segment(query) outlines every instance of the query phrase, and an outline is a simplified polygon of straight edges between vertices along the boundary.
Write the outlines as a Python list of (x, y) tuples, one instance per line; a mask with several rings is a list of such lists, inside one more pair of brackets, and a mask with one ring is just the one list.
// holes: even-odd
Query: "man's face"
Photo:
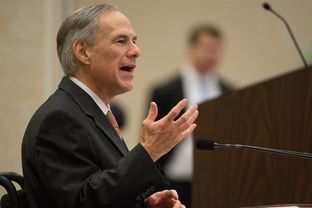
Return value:
[(203, 33), (201, 34), (200, 34), (198, 39), (196, 43), (195, 44), (190, 46), (189, 53), (191, 60), (192, 63), (196, 69), (199, 73), (204, 74), (214, 69), (219, 62), (219, 61), (221, 57), (221, 40), (214, 37), (208, 34)]
[(136, 59), (140, 54), (140, 50), (136, 45), (136, 35), (127, 17), (118, 11), (108, 11), (110, 12), (105, 12), (99, 16), (99, 23), (95, 33), (96, 43), (87, 47), (86, 52), (89, 58), (89, 64), (88, 69), (97, 91), (108, 95), (113, 96), (132, 90), (133, 88), (134, 70), (136, 66)]

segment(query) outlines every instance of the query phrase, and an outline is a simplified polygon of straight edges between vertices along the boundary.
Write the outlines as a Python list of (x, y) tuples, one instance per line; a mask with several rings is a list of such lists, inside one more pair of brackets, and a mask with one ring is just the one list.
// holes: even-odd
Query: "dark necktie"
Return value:
[(106, 115), (109, 121), (114, 128), (115, 130), (119, 136), (122, 141), (122, 137), (121, 132), (119, 128), (119, 126), (112, 112), (110, 111), (108, 111)]

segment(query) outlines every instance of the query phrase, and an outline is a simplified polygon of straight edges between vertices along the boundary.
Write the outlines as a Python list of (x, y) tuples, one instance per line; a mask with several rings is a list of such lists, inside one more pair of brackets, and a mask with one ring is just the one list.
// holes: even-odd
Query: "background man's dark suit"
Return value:
[(25, 133), (22, 148), (22, 160), (27, 193), (32, 208), (41, 207), (50, 208), (93, 207), (143, 207), (142, 200), (153, 193), (168, 187), (166, 180), (143, 147), (139, 144), (129, 152), (125, 145), (120, 139), (104, 114), (89, 95), (68, 78), (63, 78), (58, 90), (40, 107), (31, 120)]
[[(164, 84), (155, 87), (152, 91), (151, 101), (155, 101), (157, 103), (158, 107), (158, 114), (157, 119), (159, 119), (166, 115), (172, 108), (174, 106), (182, 99), (185, 98), (182, 85), (182, 80), (181, 76), (177, 76), (170, 80)], [(226, 93), (231, 91), (232, 87), (223, 81), (221, 79), (220, 84), (222, 94)]]
[[(169, 112), (171, 108), (177, 104), (181, 99), (185, 98), (183, 88), (182, 80), (181, 76), (178, 76), (164, 84), (156, 87), (152, 90), (151, 97), (151, 101), (157, 102), (158, 108), (158, 115), (157, 119), (161, 118)], [(189, 181), (170, 181), (173, 188), (177, 190), (180, 196), (180, 200), (186, 205), (190, 202), (191, 184)], [(162, 167), (165, 167), (168, 163), (174, 152), (179, 144), (165, 155), (159, 159), (158, 163), (159, 162)], [(227, 84), (221, 80), (219, 83), (221, 88), (222, 94), (231, 91), (232, 87)]]

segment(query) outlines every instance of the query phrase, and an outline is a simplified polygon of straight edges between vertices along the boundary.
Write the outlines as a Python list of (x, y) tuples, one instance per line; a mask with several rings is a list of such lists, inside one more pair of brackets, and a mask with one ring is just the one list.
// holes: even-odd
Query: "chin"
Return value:
[(135, 86), (132, 86), (127, 88), (127, 92), (132, 91), (134, 87)]
[(134, 88), (133, 84), (129, 85), (126, 85), (122, 87), (119, 94), (122, 94), (130, 91)]

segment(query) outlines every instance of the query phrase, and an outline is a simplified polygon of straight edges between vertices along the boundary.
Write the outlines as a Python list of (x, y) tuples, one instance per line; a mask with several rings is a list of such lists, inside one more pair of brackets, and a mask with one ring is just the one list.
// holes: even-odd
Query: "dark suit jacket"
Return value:
[[(175, 77), (175, 78), (160, 86), (155, 87), (152, 91), (151, 95), (151, 101), (153, 101), (157, 103), (158, 107), (158, 113), (157, 120), (163, 117), (168, 114), (171, 109), (180, 101), (184, 98), (185, 98), (183, 90), (182, 80), (181, 76), (180, 76)], [(171, 151), (159, 159), (159, 163), (164, 167), (170, 158), (173, 154), (171, 153), (173, 153), (175, 149), (174, 147)], [(231, 91), (232, 87), (221, 80), (220, 85), (222, 93), (226, 93)], [(184, 110), (183, 110), (180, 115), (184, 113), (186, 111)]]
[(143, 207), (143, 199), (155, 192), (167, 188), (168, 184), (163, 175), (143, 147), (139, 144), (129, 152), (125, 145), (120, 139), (106, 117), (89, 95), (68, 78), (63, 78), (57, 90), (37, 111), (32, 118), (27, 128), (23, 139), (22, 150), (22, 161), (27, 193), (32, 208), (43, 208), (104, 207), (124, 208), (131, 207)]

